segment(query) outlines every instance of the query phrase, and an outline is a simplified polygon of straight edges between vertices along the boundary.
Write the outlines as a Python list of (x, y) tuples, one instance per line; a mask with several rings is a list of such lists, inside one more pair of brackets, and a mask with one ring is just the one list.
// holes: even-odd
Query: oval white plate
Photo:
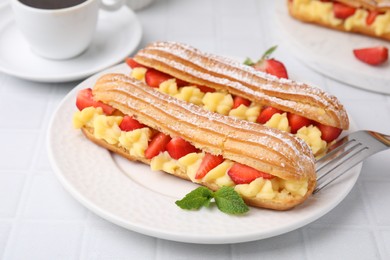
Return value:
[(294, 55), (308, 66), (318, 72), (341, 82), (360, 88), (367, 90), (386, 94), (390, 94), (390, 61), (380, 66), (376, 67), (365, 64), (356, 59), (353, 53), (353, 49), (377, 46), (387, 46), (390, 50), (390, 42), (361, 35), (336, 31), (311, 24), (303, 23), (291, 18), (288, 13), (287, 6), (285, 1), (279, 1), (276, 5), (277, 9), (275, 12), (276, 19), (284, 42), (288, 42), (288, 46)]
[(137, 48), (142, 36), (142, 28), (140, 23), (134, 12), (128, 8), (124, 7), (113, 13), (104, 11), (100, 11), (97, 29), (92, 44), (83, 54), (71, 59), (58, 61), (41, 58), (33, 53), (25, 40), (17, 28), (11, 9), (8, 5), (0, 6), (0, 71), (24, 79), (43, 82), (65, 82), (82, 79), (109, 67), (121, 62)]
[(48, 148), (51, 164), (59, 179), (66, 189), (80, 202), (98, 215), (116, 224), (131, 230), (155, 237), (182, 242), (215, 244), (244, 242), (261, 239), (282, 234), (301, 227), (319, 218), (339, 204), (353, 187), (360, 172), (361, 164), (352, 169), (348, 174), (318, 194), (309, 198), (305, 203), (292, 210), (284, 212), (252, 208), (248, 214), (243, 216), (230, 216), (218, 211), (216, 207), (206, 208), (199, 211), (185, 211), (176, 206), (174, 202), (198, 186), (187, 181), (179, 179), (164, 173), (151, 171), (149, 166), (140, 163), (128, 161), (94, 144), (85, 138), (81, 131), (73, 129), (71, 123), (73, 114), (76, 110), (75, 99), (77, 91), (83, 88), (92, 87), (97, 78), (104, 73), (113, 72), (129, 73), (130, 70), (126, 64), (121, 64), (92, 77), (81, 83), (65, 97), (53, 115), (48, 132)]

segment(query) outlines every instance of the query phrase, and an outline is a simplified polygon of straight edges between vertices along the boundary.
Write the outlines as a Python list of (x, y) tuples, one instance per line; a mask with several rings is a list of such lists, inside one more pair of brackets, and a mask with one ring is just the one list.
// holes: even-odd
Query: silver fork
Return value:
[(329, 150), (327, 154), (316, 161), (317, 182), (317, 186), (313, 193), (316, 193), (343, 175), (350, 169), (368, 157), (379, 152), (390, 148), (390, 135), (386, 135), (371, 131), (363, 131), (358, 131), (348, 135), (341, 139), (329, 148)]

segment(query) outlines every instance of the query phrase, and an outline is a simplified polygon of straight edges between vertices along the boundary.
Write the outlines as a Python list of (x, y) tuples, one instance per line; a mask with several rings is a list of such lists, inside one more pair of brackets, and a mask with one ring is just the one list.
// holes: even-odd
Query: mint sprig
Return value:
[(188, 210), (199, 210), (202, 206), (209, 207), (213, 199), (219, 210), (225, 213), (235, 215), (243, 214), (249, 211), (249, 207), (245, 203), (238, 193), (233, 189), (235, 188), (225, 186), (215, 192), (206, 187), (201, 186), (197, 188), (189, 193), (182, 199), (175, 202), (180, 208)]

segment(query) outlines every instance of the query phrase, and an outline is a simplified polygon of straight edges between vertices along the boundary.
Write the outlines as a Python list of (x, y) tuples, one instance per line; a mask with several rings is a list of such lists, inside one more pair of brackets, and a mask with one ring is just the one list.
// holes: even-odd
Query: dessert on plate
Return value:
[(338, 0), (334, 1), (328, 0), (287, 0), (288, 9), (291, 16), (298, 20), (309, 23), (315, 24), (340, 31), (357, 33), (386, 40), (390, 40), (390, 0)]

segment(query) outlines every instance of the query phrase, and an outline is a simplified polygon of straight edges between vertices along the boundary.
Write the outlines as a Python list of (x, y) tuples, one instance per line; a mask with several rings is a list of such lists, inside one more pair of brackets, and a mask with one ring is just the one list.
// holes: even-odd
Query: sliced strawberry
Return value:
[(247, 58), (244, 63), (245, 64), (251, 66), (255, 69), (261, 71), (262, 71), (280, 78), (288, 78), (288, 74), (286, 69), (283, 63), (275, 59), (271, 58), (270, 57), (272, 53), (276, 50), (277, 46), (272, 46), (274, 47), (269, 48), (257, 62), (253, 62), (251, 59)]
[(91, 88), (85, 88), (87, 89), (83, 89), (78, 92), (76, 100), (76, 104), (77, 108), (81, 111), (83, 109), (87, 107), (96, 107), (94, 108), (100, 107), (102, 108), (104, 113), (108, 115), (111, 115), (114, 111), (115, 109), (109, 105), (103, 103), (99, 101), (95, 101), (93, 97), (92, 90)]
[(342, 129), (317, 123), (316, 125), (319, 129), (321, 132), (321, 139), (329, 143), (338, 138), (342, 131)]
[(122, 131), (131, 131), (137, 129), (139, 129), (144, 127), (146, 126), (142, 124), (132, 117), (127, 115), (125, 115), (122, 120), (119, 126)]
[(356, 8), (346, 5), (341, 3), (335, 2), (333, 6), (333, 12), (335, 17), (341, 19), (345, 19), (351, 16), (355, 13), (356, 9)]
[(366, 48), (358, 49), (354, 49), (353, 52), (356, 58), (368, 64), (373, 65), (378, 65), (383, 63), (387, 61), (388, 59), (388, 48), (384, 46), (379, 46), (375, 47)]
[(201, 164), (195, 176), (195, 179), (200, 179), (204, 177), (209, 171), (213, 169), (224, 161), (223, 157), (220, 155), (218, 156), (207, 153), (205, 153), (205, 155), (202, 160)]
[(148, 69), (146, 73), (145, 74), (145, 80), (148, 85), (155, 88), (158, 88), (161, 83), (165, 81), (173, 78), (173, 77), (169, 75), (162, 72), (158, 71), (154, 69)]
[(291, 133), (295, 134), (299, 129), (305, 126), (309, 126), (312, 123), (310, 119), (307, 118), (296, 114), (290, 113), (287, 114), (289, 125), (291, 129)]
[(205, 86), (196, 86), (202, 91), (200, 92), (206, 93), (210, 92), (212, 93), (216, 91), (215, 89)]
[(145, 156), (147, 159), (151, 159), (157, 155), (161, 152), (165, 151), (167, 145), (171, 139), (171, 137), (160, 132), (153, 137), (148, 146), (145, 152)]
[(133, 58), (129, 57), (125, 59), (125, 61), (128, 66), (133, 69), (139, 67), (146, 67), (136, 62)]
[(234, 165), (228, 170), (228, 174), (232, 180), (235, 184), (248, 184), (254, 180), (261, 177), (265, 179), (271, 179), (275, 177), (271, 175), (270, 174), (259, 171), (251, 167), (238, 163), (234, 163)]
[(263, 109), (262, 110), (259, 115), (257, 119), (257, 122), (263, 124), (265, 124), (274, 114), (279, 113), (283, 113), (282, 111), (276, 108), (268, 106)]
[(368, 25), (370, 25), (375, 21), (376, 17), (381, 13), (378, 11), (374, 10), (370, 10), (366, 19), (366, 24)]
[(199, 150), (191, 144), (180, 137), (173, 137), (169, 142), (166, 147), (166, 149), (170, 155), (173, 159), (179, 159), (184, 156), (190, 153), (196, 152)]
[(189, 83), (184, 81), (180, 79), (177, 79), (176, 77), (176, 82), (178, 87), (180, 87), (189, 86), (190, 84)]
[(244, 98), (243, 97), (235, 96), (233, 102), (233, 109), (234, 109), (240, 106), (240, 105), (244, 105), (248, 107), (250, 106), (251, 102), (251, 101)]
[(273, 59), (268, 59), (267, 61), (266, 59), (262, 65), (263, 66), (255, 66), (255, 69), (262, 71), (275, 76), (279, 78), (284, 78), (288, 79), (288, 74), (286, 69), (283, 63), (277, 60)]

